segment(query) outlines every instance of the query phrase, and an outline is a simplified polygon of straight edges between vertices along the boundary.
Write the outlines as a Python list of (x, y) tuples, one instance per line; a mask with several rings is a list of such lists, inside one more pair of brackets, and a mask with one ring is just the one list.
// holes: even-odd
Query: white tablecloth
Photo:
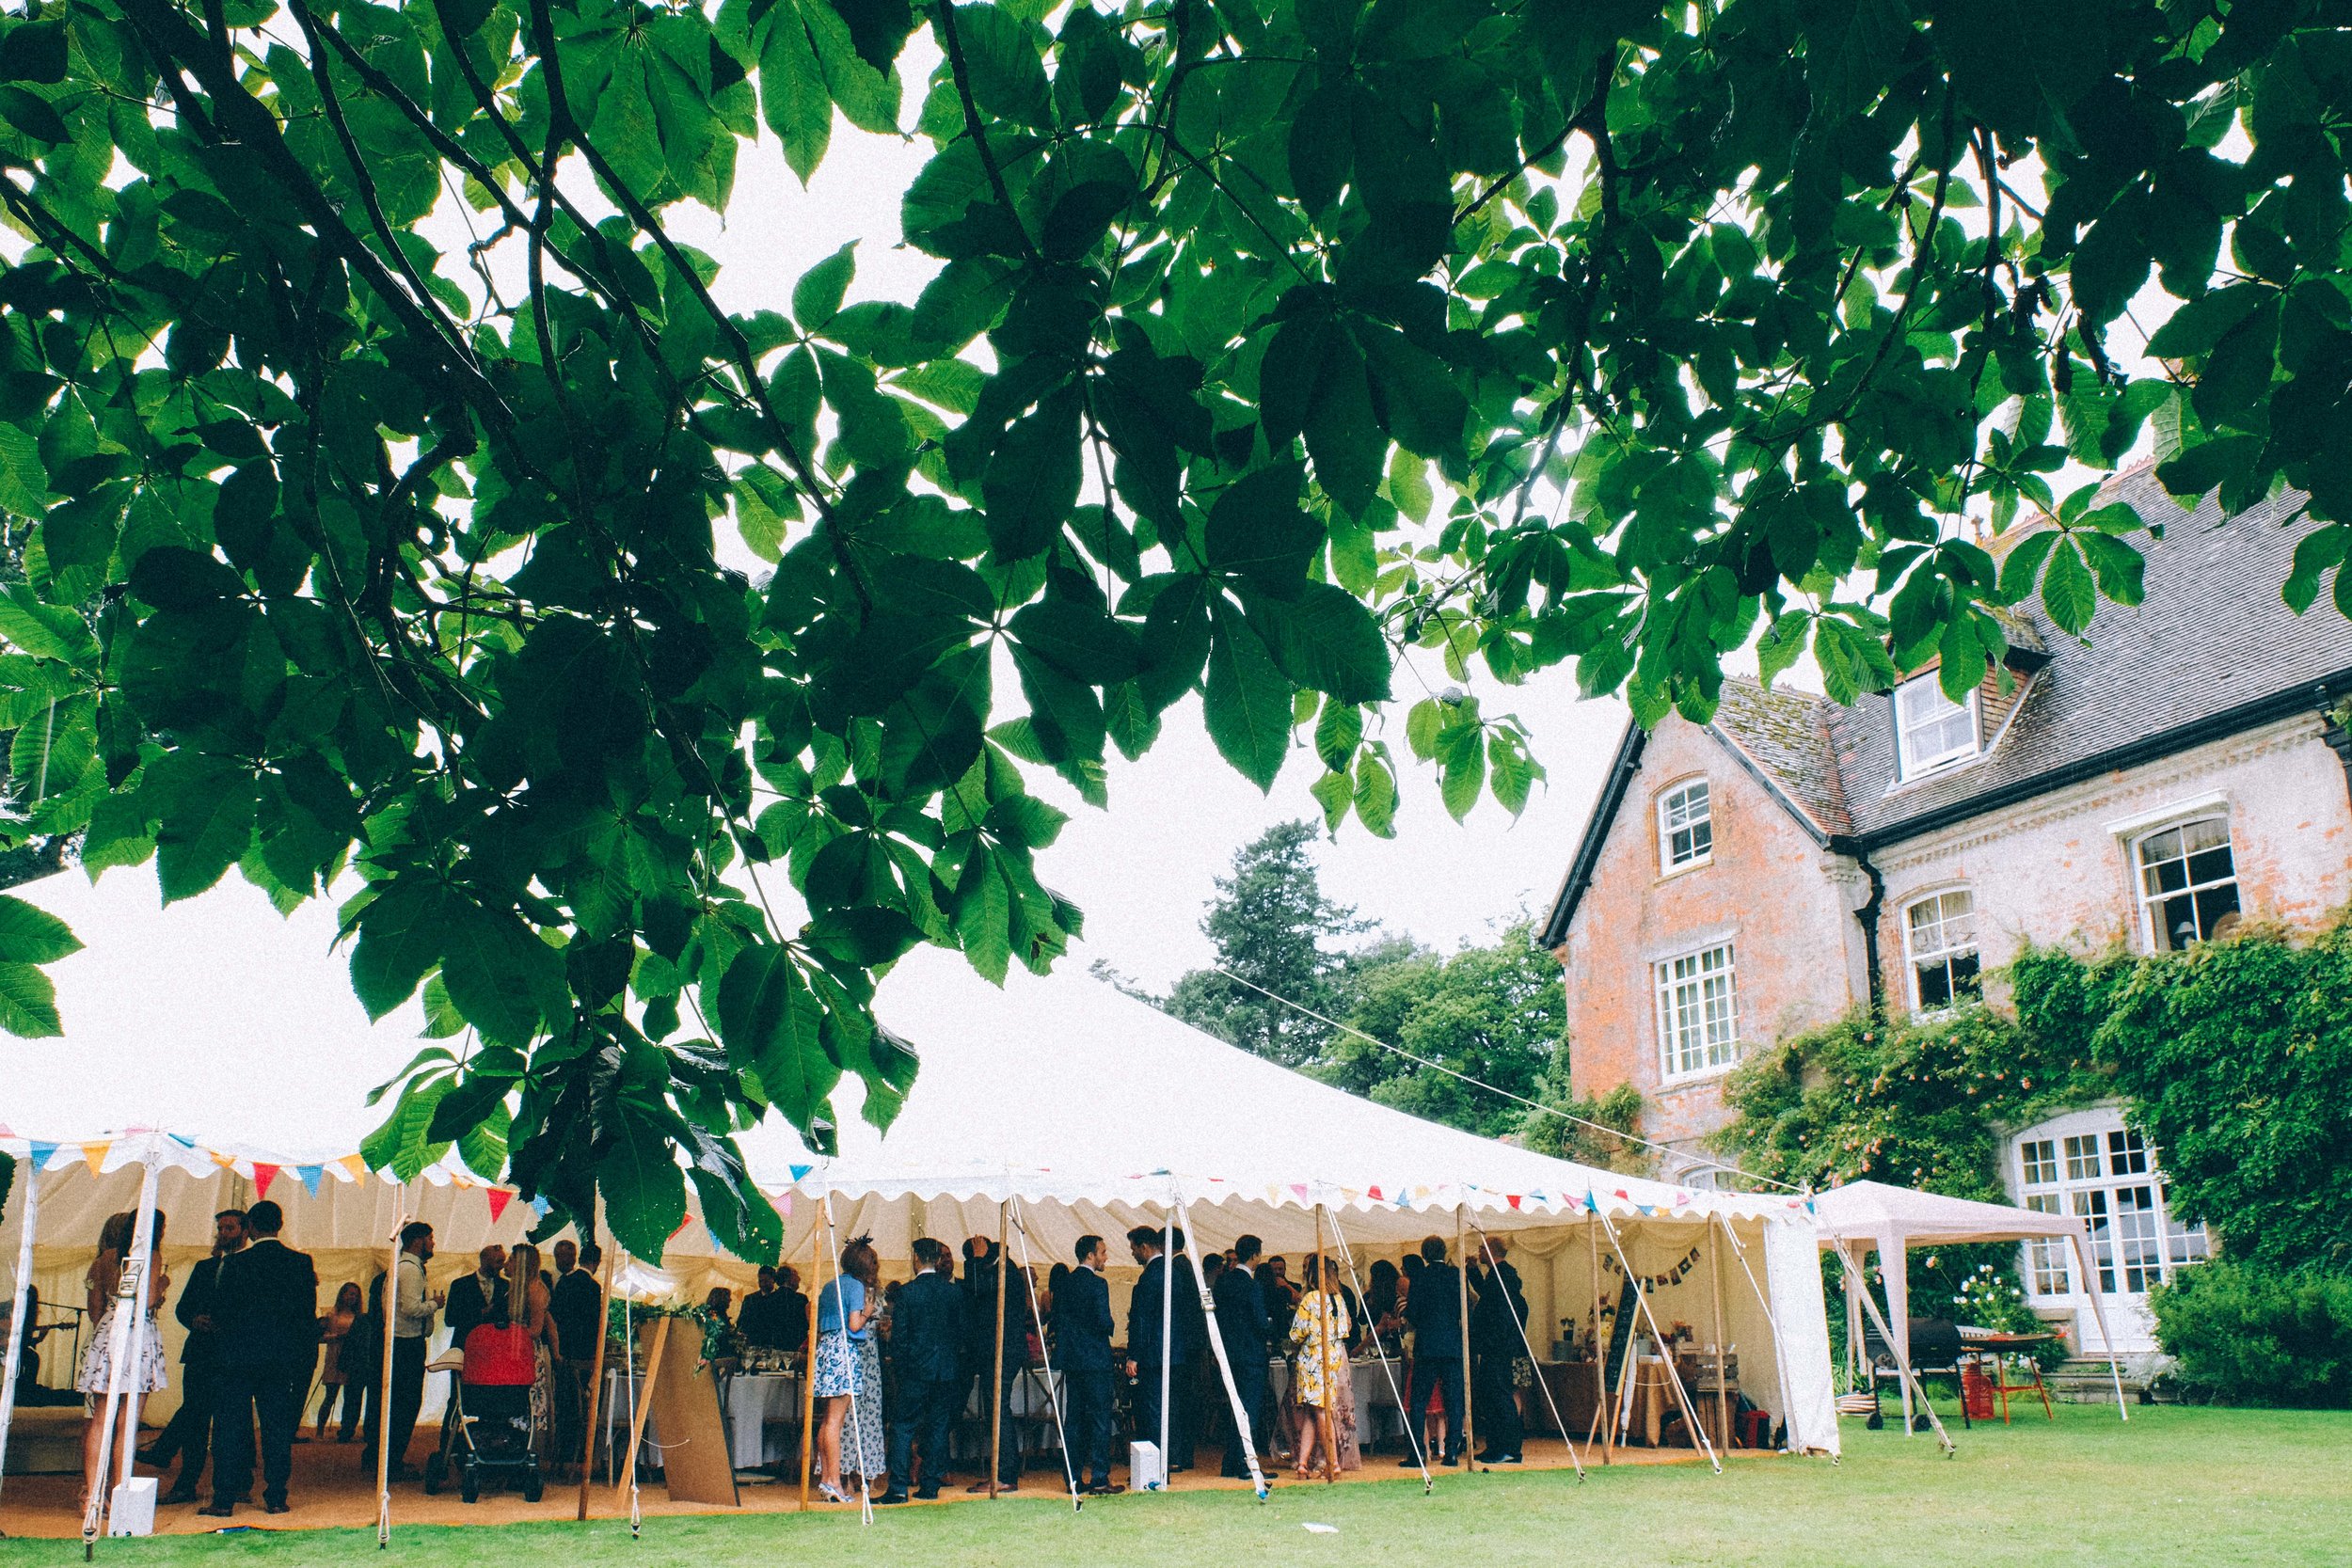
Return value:
[(731, 1460), (737, 1469), (752, 1469), (798, 1454), (798, 1430), (802, 1420), (801, 1379), (796, 1372), (739, 1373), (726, 1381), (723, 1395), (727, 1418)]

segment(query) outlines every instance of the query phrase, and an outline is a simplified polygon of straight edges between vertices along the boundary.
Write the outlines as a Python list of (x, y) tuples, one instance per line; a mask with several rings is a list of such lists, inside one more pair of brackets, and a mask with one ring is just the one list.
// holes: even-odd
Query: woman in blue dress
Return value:
[(872, 1323), (880, 1308), (878, 1255), (866, 1238), (860, 1237), (842, 1249), (837, 1275), (818, 1292), (814, 1394), (820, 1405), (818, 1449), (820, 1492), (827, 1499), (845, 1503), (843, 1438), (854, 1403), (856, 1418), (848, 1460), (852, 1472), (872, 1479), (886, 1474), (886, 1449), (881, 1438), (881, 1377)]

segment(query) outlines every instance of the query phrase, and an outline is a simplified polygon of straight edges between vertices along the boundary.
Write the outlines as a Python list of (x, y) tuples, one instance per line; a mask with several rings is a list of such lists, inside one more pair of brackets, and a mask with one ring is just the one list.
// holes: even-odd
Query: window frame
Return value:
[(2088, 1228), (2090, 1279), (2064, 1239), (2036, 1239), (2021, 1244), (2021, 1263), (2030, 1303), (2055, 1307), (2089, 1294), (2094, 1288), (2103, 1295), (2137, 1295), (2210, 1258), (2212, 1245), (2204, 1228), (2175, 1220), (2158, 1150), (2112, 1111), (2076, 1113), (2018, 1131), (2009, 1138), (2009, 1167), (2021, 1208), (2078, 1216)]
[[(1982, 755), (1983, 742), (1977, 688), (1972, 687), (1962, 703), (1955, 705), (1968, 719), (1968, 742), (1966, 748), (1949, 750), (1924, 760), (1913, 756), (1912, 731), (1903, 719), (1903, 694), (1924, 683), (1947, 704), (1951, 701), (1942, 691), (1937, 673), (1931, 671), (1897, 684), (1889, 695), (1895, 736), (1899, 780), (1906, 782), (1938, 772)], [(1939, 715), (1938, 723), (1947, 716)]]
[[(1711, 863), (1714, 841), (1711, 784), (1706, 775), (1701, 774), (1676, 781), (1660, 791), (1653, 804), (1653, 821), (1656, 835), (1660, 876), (1672, 876)], [(1685, 800), (1694, 789), (1704, 794), (1704, 813), (1694, 820), (1687, 820), (1677, 829), (1669, 824), (1668, 812), (1673, 803)], [(1695, 842), (1699, 829), (1705, 829), (1706, 845), (1679, 862), (1674, 858), (1673, 838), (1676, 832), (1691, 832)]]
[[(1922, 1018), (1948, 1012), (1961, 1006), (1963, 999), (1950, 966), (1963, 956), (1978, 960), (1968, 977), (1978, 982), (1972, 995), (1981, 996), (1981, 944), (1978, 934), (1973, 885), (1960, 882), (1917, 893), (1900, 906), (1901, 935), (1911, 989), (1911, 1006), (1914, 1016)], [(1922, 954), (1915, 942), (1915, 911), (1957, 895), (1967, 899), (1968, 938), (1964, 944), (1950, 944)], [(1941, 1004), (1929, 1005), (1920, 988), (1922, 960), (1941, 960), (1946, 967), (1948, 999)], [(1952, 917), (1939, 911), (1935, 924), (1942, 928)]]
[[(2234, 823), (2232, 813), (2225, 804), (2221, 809), (2197, 812), (2151, 824), (2126, 838), (2128, 871), (2145, 950), (2153, 954), (2186, 950), (2169, 945), (2168, 933), (2159, 924), (2158, 907), (2186, 897), (2194, 913), (2200, 895), (2226, 886), (2232, 889), (2235, 911), (2244, 919), (2245, 906), (2243, 877), (2235, 863)], [(2148, 887), (2147, 848), (2155, 839), (2207, 823), (2219, 823), (2223, 836), (2221, 847), (2230, 857), (2229, 876), (2203, 881), (2186, 880), (2180, 889), (2152, 893)], [(2213, 850), (2189, 851), (2185, 845), (2178, 860), (2186, 878), (2190, 860)], [(2212, 941), (2210, 933), (2201, 931), (2192, 942)]]
[[(1650, 966), (1661, 1086), (1693, 1083), (1729, 1071), (1740, 1059), (1736, 940), (1726, 935), (1694, 948), (1654, 959)], [(1723, 982), (1728, 1015), (1728, 1036), (1721, 1041), (1710, 1038), (1708, 983), (1719, 976)], [(1683, 1025), (1695, 1017), (1701, 1064), (1691, 1068), (1677, 1067)], [(1720, 967), (1710, 971), (1704, 966), (1707, 958), (1719, 953), (1724, 957)], [(1685, 1008), (1677, 990), (1692, 987), (1689, 1009)], [(1697, 965), (1689, 974), (1676, 974), (1676, 965), (1687, 963)], [(1720, 1047), (1722, 1060), (1713, 1060)]]

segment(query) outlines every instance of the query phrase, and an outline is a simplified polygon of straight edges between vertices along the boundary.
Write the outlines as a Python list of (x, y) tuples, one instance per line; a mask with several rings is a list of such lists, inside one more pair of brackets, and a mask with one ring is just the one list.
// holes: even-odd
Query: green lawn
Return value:
[[(152, 1568), (235, 1564), (415, 1564), (421, 1568), (513, 1568), (520, 1562), (696, 1568), (748, 1562), (891, 1562), (958, 1568), (1285, 1562), (1389, 1568), (1610, 1565), (1938, 1565), (2105, 1568), (2165, 1561), (2262, 1565), (2340, 1564), (2352, 1555), (2352, 1415), (2172, 1409), (2137, 1410), (2128, 1428), (2098, 1407), (2066, 1408), (2055, 1428), (2038, 1420), (1958, 1433), (1959, 1457), (1942, 1460), (1931, 1436), (1869, 1432), (1848, 1420), (1843, 1465), (1782, 1460), (1740, 1462), (1719, 1478), (1701, 1466), (1613, 1468), (1581, 1484), (1569, 1472), (1444, 1478), (1426, 1498), (1417, 1481), (1280, 1489), (1264, 1507), (1235, 1492), (1103, 1499), (1073, 1519), (1065, 1505), (1042, 1499), (886, 1512), (867, 1535), (850, 1514), (648, 1519), (633, 1546), (622, 1523), (400, 1529), (391, 1552), (377, 1554), (371, 1532), (297, 1532), (101, 1544), (100, 1560)], [(78, 1542), (0, 1542), (3, 1567), (79, 1560)], [(1338, 1527), (1336, 1535), (1306, 1531), (1309, 1521)]]

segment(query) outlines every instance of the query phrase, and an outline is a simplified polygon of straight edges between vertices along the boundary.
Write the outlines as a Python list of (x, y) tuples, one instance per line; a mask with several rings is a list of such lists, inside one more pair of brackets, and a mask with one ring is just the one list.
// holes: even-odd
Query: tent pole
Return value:
[(1716, 1363), (1716, 1402), (1718, 1417), (1717, 1433), (1724, 1450), (1728, 1451), (1734, 1445), (1730, 1422), (1727, 1384), (1729, 1348), (1726, 1338), (1722, 1263), (1722, 1243), (1716, 1232), (1716, 1217), (1710, 1214), (1708, 1220), (1708, 1237), (1710, 1280), (1712, 1291), (1712, 1324), (1714, 1332)]
[(1600, 1259), (1597, 1245), (1598, 1232), (1597, 1215), (1596, 1211), (1588, 1211), (1587, 1230), (1594, 1321), (1594, 1371), (1597, 1400), (1597, 1422), (1600, 1430), (1603, 1465), (1613, 1465), (1614, 1422), (1607, 1418), (1608, 1385), (1606, 1365), (1607, 1340), (1600, 1331), (1603, 1299), (1600, 1291)]
[[(1209, 1341), (1229, 1401), (1255, 1495), (1262, 1503), (1267, 1498), (1269, 1488), (1261, 1470), (1247, 1413), (1216, 1318), (1213, 1295), (1196, 1268), (1196, 1283), (1199, 1287)], [(1191, 1233), (1188, 1208), (1179, 1186), (1173, 1196), (1187, 1232)], [(1263, 1364), (1252, 1370), (1263, 1380), (1265, 1370)]]
[[(817, 1365), (818, 1335), (815, 1324), (815, 1307), (812, 1299), (809, 1322), (803, 1351), (803, 1413), (799, 1486), (799, 1512), (810, 1511), (814, 1448), (815, 1398), (814, 1386)], [(823, 1227), (812, 1225), (809, 1283), (816, 1289), (821, 1261), (824, 1234)]]
[(389, 1405), (393, 1381), (400, 1260), (403, 1255), (402, 1233), (405, 1227), (405, 1183), (395, 1180), (393, 1223), (389, 1243), (389, 1257), (380, 1304), (383, 1329), (376, 1409), (377, 1530), (379, 1550), (388, 1549), (391, 1524), (389, 1484), (391, 1465), (388, 1441), (392, 1428)]
[(18, 1390), (20, 1363), (26, 1332), (36, 1226), (39, 1209), (39, 1170), (28, 1152), (24, 1167), (22, 1227), (14, 1282), (9, 1331), (5, 1348), (5, 1369), (0, 1370), (0, 1484), (4, 1484), (8, 1433)]
[(632, 1495), (636, 1492), (638, 1461), (644, 1425), (650, 1413), (651, 1396), (658, 1384), (672, 1317), (666, 1312), (657, 1318), (648, 1352), (646, 1376), (632, 1412), (628, 1449), (624, 1461), (622, 1475), (615, 1486), (616, 1500), (625, 1493)]
[(1466, 1205), (1456, 1204), (1456, 1256), (1462, 1387), (1462, 1432), (1451, 1435), (1459, 1444), (1466, 1471), (1474, 1473), (1477, 1468), (1474, 1431), (1474, 1398), (1470, 1327), (1469, 1260), (1466, 1240), (1467, 1232)]
[[(1784, 1339), (1772, 1302), (1748, 1263), (1744, 1248), (1728, 1216), (1723, 1219), (1724, 1233), (1728, 1239), (1765, 1316), (1772, 1342), (1776, 1380), (1781, 1384), (1780, 1400), (1784, 1415), (1793, 1407), (1794, 1402), (1788, 1371), (1788, 1357), (1784, 1349)], [(1858, 1327), (1853, 1336), (1853, 1342), (1858, 1344), (1860, 1337)]]
[(578, 1491), (576, 1520), (585, 1522), (588, 1515), (590, 1488), (596, 1437), (609, 1331), (609, 1315), (612, 1258), (600, 1251), (598, 1281), (599, 1304), (585, 1408), (582, 1414), (582, 1434), (581, 1471)]
[(1060, 1396), (1055, 1386), (1049, 1348), (1043, 1335), (1044, 1314), (1040, 1311), (1033, 1275), (1025, 1219), (1015, 1215), (1015, 1221), (1023, 1244), (1025, 1284), (1033, 1322), (1040, 1326), (1040, 1345), (1049, 1407), (1053, 1413), (1073, 1513), (1082, 1512), (1083, 1500), (1069, 1448), (1066, 1426), (1062, 1418)]
[(1163, 1489), (1172, 1489), (1172, 1470), (1170, 1465), (1172, 1363), (1174, 1349), (1172, 1313), (1174, 1274), (1177, 1268), (1174, 1245), (1175, 1211), (1171, 1178), (1171, 1195), (1164, 1212), (1162, 1259), (1163, 1264), (1158, 1412), (1158, 1439)]
[(1001, 1472), (1006, 1320), (1009, 1259), (1008, 1227), (1009, 1200), (1000, 1200), (997, 1245), (994, 1313), (995, 1323), (991, 1390), (988, 1405), (990, 1416), (988, 1456), (987, 1496), (993, 1500), (998, 1496)]
[(1324, 1400), (1317, 1413), (1317, 1426), (1323, 1437), (1325, 1480), (1327, 1485), (1335, 1482), (1338, 1475), (1336, 1421), (1334, 1407), (1336, 1389), (1330, 1364), (1330, 1319), (1335, 1293), (1331, 1290), (1328, 1260), (1325, 1245), (1325, 1206), (1319, 1201), (1315, 1207), (1316, 1239), (1316, 1295), (1317, 1340), (1315, 1349)]
[[(1580, 1481), (1586, 1479), (1584, 1469), (1576, 1451), (1572, 1436), (1549, 1386), (1537, 1371), (1535, 1380), (1559, 1431)], [(1514, 1320), (1524, 1348), (1528, 1349), (1531, 1367), (1537, 1366), (1537, 1359), (1525, 1324), (1518, 1322), (1516, 1309), (1507, 1313)], [(1484, 1246), (1487, 1235), (1482, 1228), (1479, 1233)], [(1495, 1274), (1499, 1279), (1499, 1267)]]
[[(1859, 1292), (1861, 1303), (1897, 1356), (1899, 1370), (1907, 1389), (1917, 1386), (1918, 1381), (1910, 1365), (1906, 1348), (1897, 1343), (1887, 1320), (1865, 1284)], [(1923, 1387), (1917, 1387), (1919, 1407), (1927, 1416), (1947, 1456), (1954, 1456), (1956, 1449), (1939, 1418), (1928, 1401)], [(1851, 1270), (1855, 1266), (1841, 1249), (1838, 1254), (1842, 1269)]]
[[(1615, 1228), (1604, 1219), (1614, 1249), (1629, 1279), (1634, 1279), (1636, 1304), (1643, 1317), (1648, 1321), (1653, 1338), (1659, 1345), (1662, 1363), (1680, 1407), (1696, 1440), (1717, 1474), (1723, 1473), (1720, 1458), (1699, 1421), (1695, 1408), (1680, 1378), (1672, 1345), (1661, 1329), (1647, 1299), (1647, 1293), (1636, 1276)], [(1629, 1355), (1633, 1350), (1629, 1340)]]
[[(1395, 1371), (1375, 1323), (1371, 1335), (1371, 1341), (1396, 1401), (1408, 1450), (1415, 1457), (1422, 1475), (1425, 1497), (1431, 1491), (1433, 1480), (1425, 1452), (1422, 1447), (1415, 1423), (1406, 1417), (1406, 1408), (1410, 1381), (1408, 1376), (1404, 1389), (1399, 1388)], [(1364, 1285), (1355, 1266), (1352, 1251), (1334, 1214), (1331, 1232), (1359, 1302), (1367, 1300)]]
[[(134, 1325), (143, 1316), (152, 1230), (157, 1174), (151, 1148), (142, 1164), (142, 1176), (130, 1254), (123, 1261), (118, 1279), (109, 1335), (109, 1374), (102, 1418), (98, 1461), (84, 1514), (83, 1536), (86, 1561), (94, 1559), (95, 1543), (108, 1502), (107, 1476), (115, 1458), (116, 1428), (119, 1418), (135, 1423), (135, 1400), (123, 1389), (135, 1359), (138, 1336)], [(129, 1458), (126, 1453), (123, 1468), (128, 1471)]]
[(2118, 1400), (2119, 1417), (2127, 1423), (2129, 1418), (2111, 1334), (2104, 1313), (2100, 1277), (2087, 1245), (2087, 1227), (2078, 1217), (2075, 1230), (2069, 1236), (2078, 1260), (2084, 1270), (2087, 1291), (2109, 1363), (2112, 1385)]

